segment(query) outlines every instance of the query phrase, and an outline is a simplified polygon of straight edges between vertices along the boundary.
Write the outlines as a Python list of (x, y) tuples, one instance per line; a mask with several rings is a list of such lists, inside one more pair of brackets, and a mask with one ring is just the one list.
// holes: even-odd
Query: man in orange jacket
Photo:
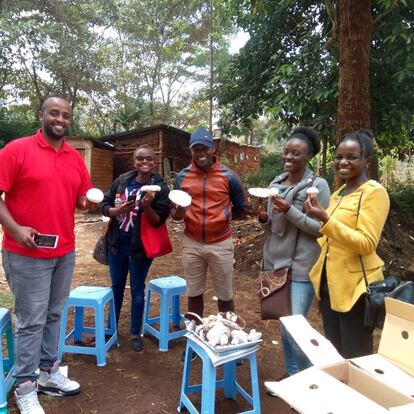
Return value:
[(188, 311), (203, 315), (204, 304), (203, 295), (205, 290), (207, 269), (211, 272), (214, 293), (218, 298), (218, 310), (224, 312), (234, 310), (233, 291), (233, 275), (234, 247), (232, 239), (231, 220), (239, 217), (248, 210), (248, 205), (241, 181), (236, 173), (221, 163), (215, 153), (215, 148), (211, 133), (203, 128), (199, 128), (190, 135), (190, 147), (192, 158), (192, 163), (178, 174), (175, 184), (175, 189), (180, 189), (191, 195), (192, 203), (187, 209), (176, 205), (171, 214), (174, 220), (184, 219), (185, 225), (183, 240), (183, 266), (187, 281)]

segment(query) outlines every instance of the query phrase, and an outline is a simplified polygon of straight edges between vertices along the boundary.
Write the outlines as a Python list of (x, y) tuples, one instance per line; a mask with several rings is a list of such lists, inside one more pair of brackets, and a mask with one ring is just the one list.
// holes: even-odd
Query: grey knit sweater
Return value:
[[(272, 212), (271, 200), (269, 201), (267, 213), (269, 218), (268, 222), (263, 224), (264, 229), (269, 233), (264, 245), (262, 270), (275, 270), (292, 265), (292, 280), (297, 281), (309, 281), (309, 272), (320, 255), (320, 247), (316, 240), (319, 236), (320, 222), (306, 215), (302, 210), (307, 196), (306, 190), (312, 185), (319, 189), (318, 199), (324, 208), (328, 206), (330, 195), (330, 190), (326, 180), (317, 176), (312, 183), (313, 172), (306, 168), (302, 181), (294, 186), (288, 186), (282, 183), (289, 173), (284, 173), (274, 179), (269, 186), (279, 188), (279, 195), (292, 205), (286, 214), (277, 214)], [(295, 244), (298, 233), (298, 240), (295, 253)]]

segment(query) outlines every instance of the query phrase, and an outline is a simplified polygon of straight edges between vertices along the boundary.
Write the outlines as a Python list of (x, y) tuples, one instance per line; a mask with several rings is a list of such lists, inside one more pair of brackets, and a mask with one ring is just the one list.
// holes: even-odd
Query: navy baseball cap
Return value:
[(212, 136), (210, 132), (204, 128), (199, 128), (193, 132), (190, 137), (190, 142), (189, 144), (190, 148), (198, 144), (200, 144), (210, 148), (214, 145)]

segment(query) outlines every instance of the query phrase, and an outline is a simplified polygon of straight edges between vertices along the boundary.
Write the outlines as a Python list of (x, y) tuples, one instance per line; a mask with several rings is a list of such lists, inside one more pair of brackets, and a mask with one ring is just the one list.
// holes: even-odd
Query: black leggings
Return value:
[(338, 312), (331, 309), (329, 295), (326, 284), (326, 279), (321, 282), (326, 285), (321, 287), (321, 296), (320, 309), (326, 338), (330, 340), (341, 355), (345, 358), (352, 358), (367, 355), (373, 353), (373, 336), (372, 338), (373, 329), (364, 327), (364, 298), (362, 295), (349, 312)]

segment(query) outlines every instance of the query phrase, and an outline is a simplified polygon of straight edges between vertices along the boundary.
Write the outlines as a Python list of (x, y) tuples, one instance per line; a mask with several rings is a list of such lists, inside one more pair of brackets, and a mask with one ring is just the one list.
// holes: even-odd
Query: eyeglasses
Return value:
[(135, 158), (138, 162), (142, 162), (146, 160), (146, 161), (150, 161), (150, 162), (155, 160), (155, 157), (153, 156), (136, 156)]
[(339, 156), (335, 156), (334, 159), (337, 162), (343, 161), (352, 163), (353, 162), (360, 160), (361, 160), (361, 157), (353, 156), (345, 157)]

